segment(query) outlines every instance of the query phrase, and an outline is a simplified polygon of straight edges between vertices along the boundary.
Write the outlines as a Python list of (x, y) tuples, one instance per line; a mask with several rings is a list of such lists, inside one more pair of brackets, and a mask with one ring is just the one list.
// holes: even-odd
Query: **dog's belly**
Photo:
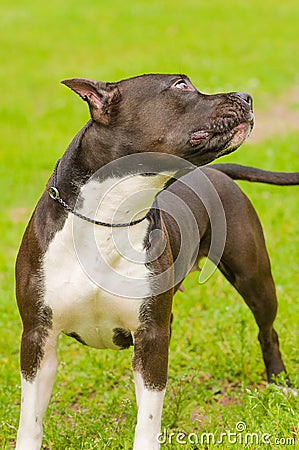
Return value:
[(54, 327), (66, 334), (74, 337), (81, 342), (89, 346), (97, 348), (109, 348), (116, 349), (120, 347), (126, 347), (126, 345), (117, 343), (115, 338), (119, 330), (128, 334), (133, 332), (139, 327), (139, 313), (141, 302), (134, 299), (123, 299), (115, 297), (100, 290), (93, 292), (86, 282), (82, 287), (77, 283), (72, 283), (73, 287), (62, 286), (63, 296), (56, 297), (52, 303)]
[[(57, 233), (51, 243), (44, 257), (43, 266), (44, 291), (43, 300), (51, 309), (53, 314), (53, 330), (58, 333), (63, 332), (73, 336), (83, 343), (96, 348), (118, 348), (126, 346), (121, 343), (122, 337), (127, 337), (137, 329), (140, 324), (139, 320), (140, 308), (145, 299), (150, 295), (150, 272), (142, 261), (135, 262), (129, 259), (115, 248), (115, 239), (109, 239), (111, 230), (101, 227), (96, 227), (80, 219), (76, 219), (69, 215), (62, 230)], [(135, 226), (130, 242), (137, 246), (142, 244), (142, 249), (139, 253), (145, 262), (145, 253), (143, 249), (143, 240), (148, 226), (145, 222)], [(92, 229), (96, 242), (101, 249), (100, 259), (89, 239), (90, 234), (88, 227)], [(74, 235), (74, 225), (76, 220), (78, 231)], [(118, 235), (124, 230), (117, 230)]]
[(108, 348), (115, 349), (128, 347), (125, 342), (117, 340), (120, 330), (123, 335), (123, 339), (135, 331), (139, 325), (139, 315), (140, 303), (133, 299), (120, 299), (116, 297), (106, 295), (99, 291), (94, 297), (87, 297), (73, 308), (66, 312), (67, 319), (62, 329), (64, 333), (74, 337), (81, 342), (89, 346), (97, 348)]

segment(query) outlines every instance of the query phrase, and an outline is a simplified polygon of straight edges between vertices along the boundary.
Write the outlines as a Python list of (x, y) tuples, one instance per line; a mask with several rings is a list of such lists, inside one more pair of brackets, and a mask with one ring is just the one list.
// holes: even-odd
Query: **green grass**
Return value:
[[(1, 195), (0, 232), (0, 449), (10, 449), (15, 439), (19, 412), (20, 388), (18, 355), (21, 327), (14, 297), (14, 260), (25, 225), (55, 163), (75, 133), (87, 120), (87, 108), (58, 82), (67, 77), (82, 76), (111, 81), (144, 72), (184, 72), (205, 92), (244, 90), (253, 93), (256, 108), (265, 110), (272, 97), (288, 90), (298, 81), (298, 24), (299, 8), (297, 0), (231, 1), (144, 1), (121, 0), (80, 2), (73, 0), (44, 2), (19, 0), (2, 0), (0, 7), (1, 104), (0, 189)], [(237, 422), (245, 422), (249, 433), (269, 433), (274, 437), (291, 438), (299, 427), (298, 400), (275, 389), (266, 389), (264, 368), (257, 340), (257, 329), (250, 312), (222, 276), (217, 273), (208, 282), (200, 287), (195, 273), (185, 282), (186, 292), (177, 294), (174, 307), (175, 318), (170, 356), (169, 384), (164, 407), (162, 428), (175, 433), (215, 433), (216, 438), (227, 429), (234, 433)], [(83, 347), (62, 336), (59, 348), (60, 365), (51, 403), (45, 421), (44, 447), (51, 449), (131, 449), (136, 412), (131, 371), (131, 352), (97, 351)], [(299, 325), (298, 287), (298, 219), (299, 201), (297, 187), (282, 188), (242, 183), (242, 187), (254, 202), (263, 223), (279, 297), (279, 310), (276, 327), (279, 332), (283, 356), (295, 386), (299, 389), (298, 368)], [(276, 137), (273, 129), (273, 138), (255, 145), (248, 143), (226, 160), (278, 170), (298, 170), (298, 132)], [(272, 441), (270, 445), (237, 443), (211, 444), (205, 448), (247, 448), (294, 448), (294, 445), (279, 446)], [(175, 442), (162, 448), (204, 448), (201, 444), (180, 445)]]

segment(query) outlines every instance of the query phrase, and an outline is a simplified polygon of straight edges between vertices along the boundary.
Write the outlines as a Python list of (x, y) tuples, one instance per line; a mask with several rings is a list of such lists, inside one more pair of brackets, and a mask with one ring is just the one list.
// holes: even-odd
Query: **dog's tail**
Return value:
[(277, 185), (299, 185), (299, 172), (275, 172), (237, 164), (227, 163), (221, 164), (214, 164), (207, 166), (224, 173), (234, 180), (243, 180), (253, 182), (257, 182), (270, 184)]

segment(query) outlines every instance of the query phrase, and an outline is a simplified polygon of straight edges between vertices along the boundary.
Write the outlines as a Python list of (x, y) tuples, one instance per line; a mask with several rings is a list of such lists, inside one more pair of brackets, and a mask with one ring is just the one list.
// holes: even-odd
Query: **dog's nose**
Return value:
[(252, 107), (253, 101), (252, 97), (251, 96), (251, 95), (246, 92), (236, 92), (235, 95), (239, 98), (244, 101), (251, 107)]

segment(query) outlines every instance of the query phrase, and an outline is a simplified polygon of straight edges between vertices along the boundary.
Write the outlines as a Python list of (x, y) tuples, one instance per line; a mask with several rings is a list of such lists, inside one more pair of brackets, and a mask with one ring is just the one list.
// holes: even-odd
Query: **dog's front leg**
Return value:
[(29, 332), (23, 333), (21, 351), (21, 371), (22, 393), (21, 409), (20, 420), (17, 439), (16, 450), (39, 450), (42, 442), (42, 422), (50, 397), (58, 364), (57, 359), (56, 347), (57, 343), (57, 336), (50, 332), (45, 339), (41, 338), (43, 333), (36, 329)]
[(160, 431), (162, 410), (167, 380), (168, 355), (169, 337), (169, 328), (165, 329), (161, 329), (155, 325), (148, 325), (143, 329), (139, 330), (134, 337), (134, 349), (133, 366), (136, 396), (138, 411), (133, 450), (158, 450), (160, 447), (158, 437)]
[(134, 378), (136, 389), (136, 394), (138, 410), (137, 421), (133, 450), (157, 450), (160, 448), (158, 438), (161, 426), (161, 419), (163, 403), (165, 392), (165, 388), (160, 390), (156, 390), (146, 387), (142, 376), (137, 372), (134, 373)]

